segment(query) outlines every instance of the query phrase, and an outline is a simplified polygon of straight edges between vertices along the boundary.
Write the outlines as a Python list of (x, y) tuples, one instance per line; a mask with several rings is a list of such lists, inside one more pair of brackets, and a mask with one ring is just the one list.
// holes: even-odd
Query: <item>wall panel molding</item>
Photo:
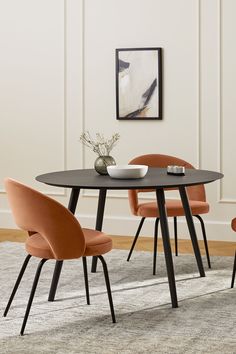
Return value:
[[(218, 0), (218, 15), (219, 27), (218, 32), (219, 64), (218, 71), (219, 69), (218, 76), (218, 80), (219, 84), (218, 91), (219, 98), (218, 109), (219, 113), (218, 118), (218, 138), (219, 142), (218, 151), (218, 167), (220, 172), (224, 173), (223, 168), (223, 163), (224, 159), (223, 152), (223, 146), (224, 142), (223, 135), (223, 125), (224, 127), (223, 120), (223, 49), (222, 51), (224, 37), (223, 39), (223, 0)], [(219, 181), (218, 186), (218, 199), (219, 203), (226, 204), (236, 204), (236, 198), (230, 198), (224, 197), (223, 188), (225, 182), (224, 178)]]
[[(64, 128), (63, 133), (64, 131), (63, 138), (63, 154), (64, 152), (63, 160), (63, 164), (64, 162), (62, 169), (65, 170), (67, 169), (67, 19), (67, 0), (63, 0), (64, 12), (63, 34), (64, 36), (63, 40), (64, 46), (63, 51), (64, 67), (63, 65), (64, 96), (64, 105), (63, 103), (64, 109), (63, 114), (64, 118), (63, 122)], [(61, 193), (59, 188), (55, 188), (55, 191), (49, 191), (45, 190), (40, 192), (49, 196), (57, 196), (62, 197), (60, 196), (66, 197), (67, 195), (67, 191), (66, 189), (62, 189)]]
[[(196, 134), (197, 138), (196, 155), (196, 167), (201, 168), (201, 132), (201, 59), (200, 61), (201, 51), (201, 0), (192, 0), (195, 4), (196, 8), (196, 28), (197, 36), (196, 43), (198, 55), (197, 65), (196, 70), (196, 93), (196, 105), (197, 109), (196, 116)], [(85, 103), (85, 72), (84, 68), (85, 58), (85, 50), (84, 52), (85, 44), (85, 4), (83, 0), (83, 60), (83, 65), (82, 69), (83, 75), (83, 96), (82, 119), (82, 130), (86, 132), (85, 114), (86, 110)], [(127, 197), (122, 193), (118, 191), (113, 191), (106, 197), (113, 199), (127, 199)], [(98, 193), (91, 191), (82, 190), (81, 196), (87, 198), (97, 198)], [(85, 168), (86, 164), (85, 146), (83, 144), (82, 149), (82, 168)], [(149, 197), (141, 196), (139, 200), (156, 200), (155, 196), (151, 198)], [(94, 159), (95, 161), (96, 154)]]
[[(63, 97), (63, 123), (62, 121), (63, 127), (63, 133), (60, 142), (60, 146), (62, 146), (63, 156), (63, 163), (61, 169), (67, 169), (67, 122), (67, 84), (67, 19), (67, 0), (61, 0), (58, 4), (59, 8), (63, 7), (63, 25), (62, 23), (63, 29), (63, 46), (64, 46), (62, 54), (63, 58), (63, 92), (64, 90)], [(47, 190), (44, 185), (41, 185), (43, 190), (42, 189), (42, 193), (53, 196), (64, 197), (67, 195), (67, 191), (65, 189), (61, 190), (58, 188)], [(5, 189), (2, 185), (0, 188), (0, 195), (6, 195)], [(22, 70), (26, 69), (23, 66)], [(44, 6), (44, 3), (41, 5)], [(45, 173), (47, 172), (49, 171), (45, 171)], [(46, 2), (45, 5), (46, 7)], [(52, 20), (53, 22), (53, 17)], [(46, 87), (46, 82), (45, 85)], [(35, 177), (37, 176), (32, 176)], [(19, 71), (19, 67), (18, 68)]]

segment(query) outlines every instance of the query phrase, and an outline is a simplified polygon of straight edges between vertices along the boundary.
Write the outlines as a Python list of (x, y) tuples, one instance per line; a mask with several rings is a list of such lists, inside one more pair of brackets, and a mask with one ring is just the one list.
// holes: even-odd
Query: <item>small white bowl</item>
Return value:
[(146, 174), (148, 170), (148, 166), (144, 165), (113, 165), (107, 167), (107, 170), (110, 177), (120, 179), (134, 179), (143, 178)]

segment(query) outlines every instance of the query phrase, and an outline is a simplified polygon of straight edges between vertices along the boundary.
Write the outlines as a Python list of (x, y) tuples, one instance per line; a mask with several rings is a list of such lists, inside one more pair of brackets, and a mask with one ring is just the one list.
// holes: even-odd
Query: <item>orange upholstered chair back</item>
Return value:
[(22, 229), (28, 231), (29, 235), (39, 233), (48, 243), (56, 260), (57, 259), (62, 259), (79, 258), (84, 254), (85, 248), (85, 240), (83, 232), (78, 221), (70, 211), (61, 204), (37, 191), (9, 178), (5, 180), (5, 186), (10, 206), (11, 207), (16, 224)]
[(233, 220), (232, 218), (231, 226), (234, 231), (236, 231), (236, 218), (234, 218)]
[[(146, 155), (138, 156), (130, 161), (130, 164), (137, 164), (146, 165), (150, 167), (166, 168), (169, 165), (174, 165), (183, 166), (186, 168), (195, 168), (191, 164), (179, 158), (171, 156), (159, 154), (148, 154)], [(201, 201), (205, 202), (206, 198), (204, 185), (197, 185), (195, 186), (187, 187), (187, 191), (188, 197), (191, 200)], [(130, 190), (128, 193), (129, 197), (129, 201), (132, 213), (135, 215), (138, 207), (138, 192), (149, 192), (154, 190)]]

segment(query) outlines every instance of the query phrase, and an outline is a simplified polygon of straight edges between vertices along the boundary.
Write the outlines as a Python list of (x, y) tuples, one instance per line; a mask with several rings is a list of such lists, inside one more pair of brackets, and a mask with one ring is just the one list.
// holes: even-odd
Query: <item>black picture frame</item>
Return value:
[(116, 119), (121, 120), (162, 120), (162, 48), (158, 47), (151, 47), (147, 48), (120, 48), (116, 49)]

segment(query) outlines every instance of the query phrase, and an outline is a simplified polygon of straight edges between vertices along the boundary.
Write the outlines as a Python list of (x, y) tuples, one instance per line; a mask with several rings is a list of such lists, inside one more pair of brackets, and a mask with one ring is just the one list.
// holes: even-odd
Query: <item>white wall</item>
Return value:
[[(206, 186), (207, 197), (211, 205), (211, 212), (205, 217), (209, 239), (230, 240), (236, 239), (229, 225), (231, 218), (236, 215), (236, 190), (235, 186), (236, 170), (228, 156), (232, 156), (236, 143), (233, 135), (235, 124), (234, 86), (236, 81), (234, 35), (236, 28), (233, 14), (236, 10), (236, 2), (232, 0), (92, 0), (11, 0), (1, 1), (0, 24), (0, 47), (1, 51), (0, 70), (0, 114), (1, 120), (0, 141), (0, 227), (14, 227), (7, 203), (3, 185), (4, 176), (11, 176), (31, 185), (67, 204), (68, 200), (68, 191), (39, 184), (33, 179), (39, 174), (51, 171), (87, 167), (92, 167), (96, 156), (80, 145), (79, 136), (84, 129), (94, 133), (99, 131), (108, 136), (118, 131), (122, 138), (112, 154), (118, 163), (127, 163), (132, 157), (146, 153), (160, 153), (176, 155), (203, 169), (221, 170), (225, 175), (224, 180)], [(115, 116), (115, 49), (125, 47), (163, 47), (163, 121), (116, 121)], [(138, 222), (130, 213), (125, 192), (109, 192), (106, 207), (106, 218), (104, 222), (104, 230), (113, 234), (134, 234)], [(83, 226), (94, 226), (97, 203), (96, 192), (85, 191), (80, 198), (77, 211)], [(142, 232), (146, 235), (153, 235), (153, 224), (150, 220)], [(180, 225), (181, 237), (189, 237), (183, 219)]]

